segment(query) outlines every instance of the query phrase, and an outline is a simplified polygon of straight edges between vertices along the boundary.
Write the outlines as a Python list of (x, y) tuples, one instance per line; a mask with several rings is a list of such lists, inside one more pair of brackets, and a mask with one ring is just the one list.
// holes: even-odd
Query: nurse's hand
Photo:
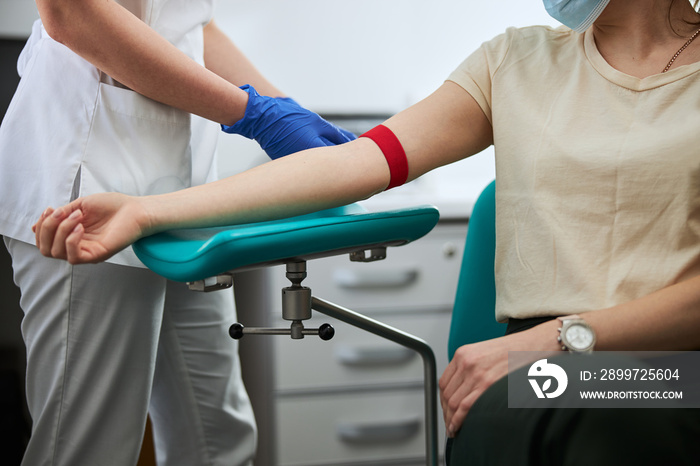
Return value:
[(315, 113), (302, 107), (290, 98), (275, 98), (259, 95), (252, 86), (247, 85), (240, 87), (250, 95), (243, 118), (231, 126), (222, 125), (222, 130), (228, 133), (238, 134), (257, 141), (270, 158), (274, 159), (303, 150), (318, 147), (341, 144), (356, 139), (353, 134), (334, 125), (325, 120)]
[[(452, 359), (439, 380), (440, 398), (447, 433), (449, 437), (453, 437), (461, 427), (469, 411), (479, 396), (495, 382), (517, 367), (509, 367), (508, 351), (558, 351), (560, 347), (556, 344), (557, 326), (556, 321), (544, 323), (525, 331), (486, 341), (465, 345), (457, 349)], [(528, 362), (524, 357), (520, 362), (521, 366)]]
[(102, 262), (145, 235), (143, 225), (148, 217), (143, 207), (136, 198), (116, 193), (104, 193), (78, 199), (67, 205), (57, 209), (48, 208), (32, 228), (35, 234), (36, 244), (43, 256), (64, 259), (73, 264)]
[[(317, 118), (321, 118), (321, 120), (335, 128), (348, 140), (335, 143), (338, 144), (354, 140), (358, 137), (354, 133), (324, 120), (320, 116)], [(289, 97), (277, 97), (276, 99), (297, 107), (300, 111), (305, 112), (310, 112), (299, 104), (293, 99)], [(319, 115), (313, 114), (317, 116)]]

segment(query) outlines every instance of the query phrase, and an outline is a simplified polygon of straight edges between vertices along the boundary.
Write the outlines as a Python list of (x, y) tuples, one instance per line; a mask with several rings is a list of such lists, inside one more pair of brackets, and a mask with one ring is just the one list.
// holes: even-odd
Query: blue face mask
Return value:
[(609, 0), (544, 0), (543, 3), (549, 15), (566, 26), (577, 32), (584, 32), (599, 16), (608, 4)]

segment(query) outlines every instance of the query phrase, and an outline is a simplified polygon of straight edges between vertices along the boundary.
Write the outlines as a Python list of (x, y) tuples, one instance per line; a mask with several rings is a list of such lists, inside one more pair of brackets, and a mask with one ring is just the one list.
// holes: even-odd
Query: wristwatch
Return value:
[(578, 315), (570, 315), (557, 318), (562, 322), (557, 340), (561, 345), (562, 349), (574, 353), (592, 353), (596, 340), (596, 336), (594, 330)]

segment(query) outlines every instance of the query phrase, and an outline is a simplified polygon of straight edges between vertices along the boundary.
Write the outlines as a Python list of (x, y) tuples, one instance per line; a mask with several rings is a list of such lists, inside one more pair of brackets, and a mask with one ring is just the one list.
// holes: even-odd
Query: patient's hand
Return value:
[(36, 243), (42, 254), (46, 256), (68, 260), (72, 264), (101, 262), (105, 260), (126, 247), (144, 235), (144, 227), (148, 217), (142, 205), (137, 198), (115, 193), (104, 193), (78, 199), (67, 205), (55, 210), (48, 208), (32, 228), (35, 233)]
[[(508, 374), (508, 351), (556, 351), (560, 348), (556, 345), (557, 327), (556, 321), (541, 324), (529, 330), (494, 339), (463, 346), (457, 349), (452, 360), (439, 380), (440, 398), (448, 436), (453, 437), (461, 427), (469, 411), (479, 396), (495, 382)], [(526, 364), (524, 359), (521, 364)]]
[(469, 410), (479, 396), (496, 381), (508, 373), (508, 337), (500, 338), (463, 346), (457, 349), (452, 360), (447, 367), (439, 381), (441, 403), (448, 436), (453, 437), (461, 426)]

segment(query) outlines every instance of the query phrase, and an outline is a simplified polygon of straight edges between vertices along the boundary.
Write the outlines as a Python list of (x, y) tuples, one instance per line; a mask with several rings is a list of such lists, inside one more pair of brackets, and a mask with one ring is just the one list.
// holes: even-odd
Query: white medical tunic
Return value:
[[(216, 180), (215, 152), (219, 129), (217, 124), (154, 101), (126, 88), (49, 36), (39, 20), (34, 24), (32, 33), (18, 61), (18, 70), (21, 80), (0, 129), (0, 234), (29, 243), (35, 242), (31, 227), (48, 206), (59, 207), (78, 197), (100, 192), (119, 192), (132, 195), (147, 195), (173, 191)], [(203, 27), (211, 20), (214, 0), (116, 0), (195, 61), (203, 65)], [(130, 248), (113, 257), (110, 262), (125, 265), (142, 266)]]

